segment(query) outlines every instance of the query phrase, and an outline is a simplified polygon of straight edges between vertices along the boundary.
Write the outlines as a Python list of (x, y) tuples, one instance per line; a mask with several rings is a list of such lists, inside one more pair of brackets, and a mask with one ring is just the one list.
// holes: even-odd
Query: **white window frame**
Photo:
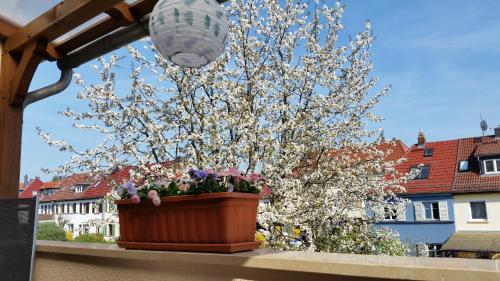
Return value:
[[(499, 174), (500, 172), (500, 167), (497, 167), (497, 161), (500, 161), (500, 159), (486, 159), (484, 160), (483, 161), (484, 173), (487, 174)], [(493, 163), (494, 171), (492, 171), (488, 172), (486, 166), (486, 162), (489, 162), (487, 161), (492, 161)]]
[[(435, 201), (429, 200), (431, 201), (420, 201), (420, 202), (422, 209), (422, 220), (425, 221), (448, 221), (449, 219), (449, 209), (448, 202), (445, 200), (439, 200)], [(439, 218), (435, 218), (434, 215), (433, 208), (431, 211), (432, 218), (427, 218), (426, 215), (425, 207), (425, 203), (429, 203), (434, 204), (435, 202), (438, 206)]]
[[(487, 205), (485, 200), (477, 200), (473, 201), (469, 201), (469, 221), (472, 222), (488, 222), (488, 214)], [(484, 203), (486, 214), (486, 219), (481, 219), (473, 218), (472, 215), (472, 207), (471, 203)]]

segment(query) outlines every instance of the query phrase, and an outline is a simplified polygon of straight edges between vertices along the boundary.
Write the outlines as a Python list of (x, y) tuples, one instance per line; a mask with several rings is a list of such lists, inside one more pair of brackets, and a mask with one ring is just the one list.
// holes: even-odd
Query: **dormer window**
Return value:
[(85, 185), (77, 185), (74, 187), (74, 191), (78, 193), (80, 193), (84, 191), (85, 191), (85, 190), (87, 186)]
[(431, 157), (433, 154), (433, 149), (431, 148), (427, 148), (429, 149), (424, 149), (424, 157)]
[(467, 160), (463, 160), (459, 162), (459, 172), (465, 172), (469, 170), (469, 161)]
[(487, 174), (500, 173), (500, 159), (487, 159), (489, 160), (484, 160), (483, 165), (484, 163), (484, 168), (485, 174)]

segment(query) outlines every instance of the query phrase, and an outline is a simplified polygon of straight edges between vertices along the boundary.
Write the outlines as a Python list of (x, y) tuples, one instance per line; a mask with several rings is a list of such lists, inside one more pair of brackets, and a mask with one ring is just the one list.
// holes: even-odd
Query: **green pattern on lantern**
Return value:
[(209, 5), (210, 5), (210, 1), (209, 0), (205, 0), (205, 3)]
[(153, 34), (157, 36), (158, 34), (156, 29), (156, 25), (154, 16), (151, 17), (152, 25), (152, 29), (151, 27)]
[(205, 27), (207, 30), (210, 29), (211, 17), (208, 15), (206, 15), (205, 18)]
[(214, 33), (215, 37), (219, 37), (218, 36), (220, 32), (220, 27), (219, 23), (215, 23), (214, 26)]
[(158, 14), (158, 20), (161, 24), (165, 24), (164, 10), (161, 10)]
[(175, 22), (179, 23), (179, 16), (180, 14), (178, 9), (176, 8), (174, 8), (174, 12)]
[(197, 0), (185, 0), (185, 4), (188, 6), (190, 6)]
[(191, 11), (186, 11), (188, 12), (184, 12), (186, 13), (184, 14), (186, 22), (191, 26), (193, 26), (193, 12)]
[(221, 11), (217, 11), (216, 13), (216, 17), (219, 19), (221, 19), (223, 16), (223, 12)]

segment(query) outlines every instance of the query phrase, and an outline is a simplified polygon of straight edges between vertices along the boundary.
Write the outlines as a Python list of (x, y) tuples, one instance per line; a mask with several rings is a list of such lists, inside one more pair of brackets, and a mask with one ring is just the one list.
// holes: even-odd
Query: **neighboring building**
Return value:
[(23, 189), (23, 191), (19, 194), (19, 198), (29, 198), (33, 197), (34, 192), (36, 192), (36, 194), (39, 194), (42, 187), (44, 183), (37, 177), (36, 178), (31, 180), (26, 184), (24, 184)]
[(39, 211), (39, 215), (52, 215), (55, 222), (64, 225), (64, 229), (74, 237), (83, 234), (102, 234), (108, 240), (112, 240), (117, 238), (119, 234), (118, 229), (118, 220), (114, 205), (106, 201), (105, 197), (111, 190), (108, 180), (115, 180), (120, 173), (124, 171), (119, 171), (99, 181), (95, 181), (89, 174), (76, 174), (65, 178), (57, 182), (52, 182), (43, 189)]
[[(402, 206), (394, 210), (395, 214), (385, 210), (385, 220), (377, 224), (396, 230), (400, 235), (401, 240), (410, 244), (415, 252), (428, 250), (431, 256), (441, 255), (440, 248), (455, 231), (455, 217), (453, 207), (452, 187), (455, 171), (458, 141), (454, 140), (448, 141), (426, 142), (424, 134), (420, 131), (417, 143), (410, 147), (404, 156), (407, 160), (396, 168), (403, 173), (414, 171), (418, 173), (415, 179), (410, 181), (404, 185), (406, 192), (400, 196), (410, 201), (406, 208)], [(424, 243), (427, 249), (417, 249), (418, 246), (424, 247)]]
[(454, 202), (454, 211), (456, 215), (456, 232), (444, 248), (455, 256), (466, 257), (490, 257), (500, 252), (500, 128), (495, 128), (495, 135), (473, 138), (459, 139), (456, 173), (452, 190)]

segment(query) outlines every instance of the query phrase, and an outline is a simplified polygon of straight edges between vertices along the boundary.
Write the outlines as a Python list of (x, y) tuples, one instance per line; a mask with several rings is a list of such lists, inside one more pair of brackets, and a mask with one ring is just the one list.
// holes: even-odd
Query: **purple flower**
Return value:
[(123, 195), (124, 191), (125, 190), (121, 187), (117, 187), (116, 190), (116, 194), (121, 197)]
[(132, 182), (128, 181), (125, 184), (124, 182), (123, 188), (127, 190), (127, 191), (130, 195), (134, 195), (137, 194), (137, 190)]
[(227, 186), (227, 192), (233, 192), (234, 190), (234, 185), (230, 183), (228, 183)]
[(188, 173), (191, 178), (197, 181), (201, 181), (206, 179), (208, 177), (209, 173), (205, 171), (202, 170), (190, 169)]

